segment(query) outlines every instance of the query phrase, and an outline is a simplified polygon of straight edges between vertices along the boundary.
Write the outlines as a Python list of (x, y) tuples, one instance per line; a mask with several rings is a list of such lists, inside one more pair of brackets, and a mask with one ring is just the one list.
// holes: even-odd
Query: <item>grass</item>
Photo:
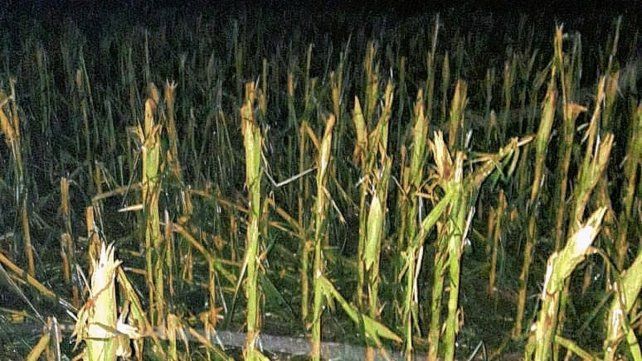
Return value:
[[(0, 164), (0, 354), (36, 359), (80, 355), (93, 361), (129, 356), (140, 359), (272, 359), (285, 356), (264, 352), (261, 334), (305, 338), (309, 359), (321, 360), (329, 341), (364, 346), (361, 358), (500, 359), (521, 355), (529, 360), (642, 358), (639, 346), (640, 244), (640, 126), (641, 122), (639, 30), (620, 17), (600, 37), (527, 17), (498, 24), (493, 17), (475, 16), (481, 30), (473, 33), (454, 26), (458, 16), (375, 17), (357, 25), (345, 13), (329, 19), (293, 13), (309, 22), (286, 26), (280, 14), (245, 12), (217, 20), (161, 12), (143, 28), (115, 20), (97, 34), (85, 34), (76, 24), (67, 21), (48, 33), (39, 25), (16, 27), (21, 42), (7, 34), (0, 50), (5, 58), (0, 74), (0, 123), (1, 127)], [(243, 348), (218, 343), (216, 330), (244, 331)]]

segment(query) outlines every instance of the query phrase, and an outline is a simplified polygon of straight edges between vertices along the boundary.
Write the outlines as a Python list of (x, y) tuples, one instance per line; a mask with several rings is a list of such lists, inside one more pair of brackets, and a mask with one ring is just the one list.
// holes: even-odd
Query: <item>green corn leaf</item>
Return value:
[(445, 195), (422, 221), (420, 227), (419, 231), (412, 243), (414, 247), (419, 247), (423, 243), (433, 227), (439, 219), (444, 211), (451, 201), (456, 192), (455, 193), (455, 188), (451, 188)]
[(368, 216), (367, 223), (367, 234), (365, 251), (364, 255), (364, 259), (366, 270), (370, 270), (377, 258), (379, 251), (380, 241), (383, 223), (383, 206), (379, 197), (375, 194), (373, 197)]

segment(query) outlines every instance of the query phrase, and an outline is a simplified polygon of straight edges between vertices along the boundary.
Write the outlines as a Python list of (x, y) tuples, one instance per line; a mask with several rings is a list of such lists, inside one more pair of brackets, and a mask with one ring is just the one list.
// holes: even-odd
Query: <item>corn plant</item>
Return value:
[(562, 294), (566, 281), (573, 271), (585, 258), (590, 253), (592, 244), (600, 230), (600, 226), (607, 208), (603, 207), (594, 212), (585, 223), (578, 228), (568, 240), (564, 248), (549, 257), (541, 297), (541, 305), (537, 320), (534, 327), (534, 331), (530, 337), (525, 352), (525, 360), (551, 360), (553, 352), (553, 345), (558, 327), (558, 314)]
[(615, 246), (616, 250), (616, 265), (619, 269), (623, 269), (628, 251), (630, 246), (628, 242), (629, 232), (629, 227), (632, 220), (633, 204), (637, 189), (637, 173), (642, 155), (642, 103), (638, 106), (631, 123), (630, 135), (628, 140), (627, 149), (627, 158), (625, 168), (626, 185), (623, 191), (623, 208), (619, 217), (619, 227)]
[(116, 294), (116, 276), (121, 262), (114, 257), (115, 250), (112, 245), (107, 246), (102, 242), (98, 258), (93, 260), (93, 273), (91, 277), (91, 283), (89, 299), (79, 311), (74, 329), (77, 344), (82, 341), (86, 342), (83, 358), (90, 361), (101, 360), (109, 361), (115, 360), (119, 357), (128, 357), (132, 354), (129, 344), (130, 339), (136, 339), (140, 337), (138, 330), (125, 322), (127, 312), (118, 313)]
[(620, 274), (619, 279), (612, 284), (614, 292), (614, 296), (606, 318), (606, 325), (607, 329), (603, 347), (604, 355), (604, 360), (609, 361), (615, 360), (617, 356), (618, 345), (624, 338), (628, 346), (629, 351), (635, 361), (642, 360), (642, 353), (640, 350), (640, 344), (631, 323), (631, 312), (634, 306), (634, 302), (639, 296), (642, 285), (642, 253), (639, 253), (631, 266)]
[(244, 355), (247, 360), (261, 360), (266, 358), (256, 348), (257, 337), (260, 330), (260, 291), (258, 281), (260, 269), (260, 237), (259, 224), (261, 216), (261, 179), (262, 175), (261, 158), (262, 137), (260, 129), (254, 118), (255, 89), (253, 83), (248, 83), (245, 90), (246, 96), (241, 111), (242, 128), (246, 159), (245, 165), (246, 171), (246, 182), (249, 193), (249, 205), (246, 247), (244, 265), (246, 276), (245, 293), (247, 301), (247, 334)]
[(314, 235), (313, 241), (314, 249), (313, 274), (313, 294), (312, 317), (312, 337), (311, 358), (314, 360), (320, 360), (321, 354), (321, 320), (324, 304), (324, 298), (325, 294), (322, 279), (324, 276), (324, 260), (322, 244), (326, 236), (327, 226), (327, 212), (329, 201), (329, 195), (327, 187), (327, 181), (331, 168), (331, 159), (332, 133), (335, 122), (335, 118), (331, 115), (327, 119), (324, 133), (319, 148), (317, 159), (317, 174), (316, 179), (317, 187), (316, 198), (314, 206)]
[[(513, 337), (518, 337), (522, 332), (522, 326), (525, 308), (529, 273), (532, 260), (532, 254), (537, 234), (537, 216), (539, 192), (543, 181), (544, 164), (546, 155), (546, 151), (554, 119), (556, 99), (556, 94), (553, 88), (554, 80), (553, 74), (551, 81), (543, 107), (542, 117), (536, 139), (535, 148), (535, 168), (529, 201), (527, 207), (531, 211), (528, 223), (528, 230), (522, 267), (519, 280), (520, 284), (518, 295), (517, 311), (513, 331)], [(551, 73), (554, 74), (554, 68)]]
[[(481, 155), (475, 161), (482, 164), (472, 172), (464, 176), (463, 171), (463, 162), (464, 156), (462, 152), (457, 152), (454, 160), (444, 141), (442, 133), (436, 133), (431, 146), (433, 155), (437, 166), (436, 175), (439, 187), (443, 189), (446, 194), (452, 193), (450, 204), (444, 215), (444, 220), (437, 241), (435, 256), (435, 265), (431, 303), (431, 319), (428, 337), (429, 347), (428, 360), (437, 360), (442, 349), (445, 360), (453, 360), (455, 355), (455, 348), (456, 336), (459, 329), (458, 317), (459, 307), (459, 290), (461, 270), (461, 257), (474, 212), (473, 206), (479, 193), (479, 188), (485, 179), (506, 159), (515, 155), (518, 148), (531, 141), (530, 136), (523, 139), (512, 138), (510, 142), (496, 153), (492, 154)], [(449, 288), (444, 337), (440, 338), (442, 297), (446, 272), (448, 276)]]
[(156, 324), (164, 324), (165, 307), (166, 303), (165, 299), (164, 262), (162, 255), (163, 251), (163, 240), (160, 227), (160, 219), (159, 200), (161, 188), (161, 148), (160, 141), (162, 126), (156, 123), (154, 116), (156, 112), (159, 100), (158, 90), (151, 84), (150, 89), (150, 96), (145, 103), (144, 122), (142, 126), (137, 128), (138, 139), (142, 147), (141, 151), (142, 165), (141, 193), (142, 197), (144, 228), (144, 235), (146, 254), (146, 273), (149, 295), (149, 299), (153, 304), (152, 321)]
[(31, 237), (29, 212), (28, 207), (28, 198), (27, 177), (23, 157), (21, 124), (15, 97), (15, 80), (11, 80), (11, 90), (10, 94), (0, 93), (0, 128), (5, 137), (5, 141), (10, 149), (12, 156), (15, 181), (15, 199), (19, 215), (22, 234), (23, 249), (27, 264), (27, 270), (30, 275), (34, 277), (36, 270)]

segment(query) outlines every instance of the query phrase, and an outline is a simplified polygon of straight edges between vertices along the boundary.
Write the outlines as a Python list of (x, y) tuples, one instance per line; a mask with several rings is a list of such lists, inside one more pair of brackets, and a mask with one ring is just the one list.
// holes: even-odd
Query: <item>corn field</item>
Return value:
[(237, 360), (641, 360), (642, 312), (642, 178), (642, 42), (635, 15), (611, 18), (596, 32), (585, 36), (571, 25), (519, 17), (507, 21), (476, 13), (473, 25), (461, 26), (456, 14), (420, 15), (399, 21), (370, 13), (357, 23), (348, 13), (329, 19), (255, 11), (208, 17), (165, 13), (143, 25), (105, 18), (97, 31), (89, 31), (70, 19), (53, 24), (23, 23), (0, 38), (0, 358), (35, 360)]

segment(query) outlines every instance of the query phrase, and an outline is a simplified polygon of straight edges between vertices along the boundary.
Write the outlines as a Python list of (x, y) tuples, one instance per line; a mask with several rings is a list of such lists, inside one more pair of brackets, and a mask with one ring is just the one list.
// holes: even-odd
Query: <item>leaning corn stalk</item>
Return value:
[[(608, 133), (602, 137), (599, 134), (599, 122), (605, 95), (604, 91), (605, 79), (603, 76), (598, 84), (596, 104), (589, 125), (586, 136), (587, 142), (584, 157), (582, 160), (573, 194), (574, 201), (571, 206), (567, 229), (567, 234), (573, 234), (576, 232), (593, 193), (606, 170), (610, 157), (614, 142), (614, 137), (613, 133)], [(569, 281), (561, 294), (560, 309), (558, 315), (559, 328), (563, 328), (565, 322), (566, 312), (566, 306), (570, 297), (569, 286)], [(609, 214), (607, 209), (606, 217), (608, 221)]]
[(632, 221), (633, 207), (637, 192), (638, 170), (642, 156), (642, 101), (638, 106), (631, 124), (630, 136), (627, 147), (627, 155), (624, 172), (626, 179), (626, 185), (623, 194), (623, 208), (619, 218), (618, 237), (616, 243), (616, 255), (617, 253), (616, 264), (618, 269), (622, 269), (625, 264), (626, 256), (629, 245), (627, 239), (629, 226)]
[(527, 236), (524, 251), (524, 256), (519, 279), (519, 285), (517, 305), (517, 311), (512, 336), (519, 337), (522, 333), (522, 327), (527, 295), (528, 278), (532, 259), (532, 254), (537, 234), (537, 223), (539, 206), (540, 188), (543, 183), (544, 169), (546, 157), (546, 151), (551, 132), (555, 114), (556, 94), (554, 87), (555, 77), (555, 67), (551, 71), (551, 79), (545, 100), (543, 104), (542, 117), (536, 138), (535, 147), (535, 171), (532, 184), (530, 196), (527, 206), (530, 215), (528, 221)]
[(607, 318), (607, 327), (606, 338), (604, 342), (604, 361), (612, 361), (616, 359), (616, 352), (619, 344), (624, 336), (629, 346), (629, 349), (635, 360), (642, 360), (642, 355), (638, 341), (631, 325), (628, 321), (628, 316), (633, 308), (642, 288), (642, 252), (638, 254), (632, 265), (626, 270), (612, 286), (615, 292), (615, 297), (612, 302)]
[(107, 246), (103, 243), (97, 260), (92, 260), (94, 272), (91, 277), (90, 297), (83, 307), (79, 311), (73, 334), (76, 338), (76, 344), (85, 340), (86, 348), (83, 352), (83, 359), (89, 361), (107, 361), (116, 360), (118, 356), (128, 357), (131, 353), (129, 346), (130, 339), (136, 339), (140, 337), (136, 328), (125, 323), (126, 312), (122, 312), (119, 318), (117, 311), (115, 277), (121, 263), (120, 259), (116, 260), (114, 254), (115, 250), (112, 245)]
[(335, 122), (335, 117), (331, 114), (327, 120), (323, 137), (319, 149), (317, 164), (317, 194), (314, 208), (314, 240), (313, 288), (312, 331), (312, 339), (311, 356), (312, 360), (320, 360), (321, 352), (321, 317), (323, 309), (323, 300), (325, 294), (322, 281), (324, 270), (324, 262), (322, 245), (323, 239), (326, 235), (327, 221), (327, 212), (329, 201), (329, 194), (326, 186), (330, 168), (332, 144), (332, 132)]
[[(14, 88), (15, 80), (10, 80), (11, 91), (11, 95), (7, 96), (4, 92), (0, 91), (0, 130), (4, 134), (7, 145), (11, 151), (14, 169), (16, 202), (18, 206), (21, 225), (23, 246), (29, 275), (35, 276), (35, 264), (31, 240), (31, 236), (29, 223), (28, 202), (28, 190), (23, 158), (21, 137), (20, 120), (15, 99), (15, 93)], [(8, 103), (12, 103), (7, 112), (3, 109)]]
[(260, 293), (258, 281), (260, 264), (259, 254), (260, 238), (259, 226), (261, 215), (261, 151), (262, 139), (260, 129), (254, 119), (254, 107), (255, 93), (254, 84), (248, 83), (246, 87), (246, 98), (241, 110), (242, 129), (246, 159), (245, 163), (246, 171), (246, 184), (249, 194), (249, 208), (245, 257), (243, 266), (246, 271), (246, 279), (245, 290), (247, 301), (247, 312), (246, 316), (247, 328), (246, 344), (243, 352), (246, 360), (261, 360), (266, 358), (255, 348), (260, 329)]
[(541, 297), (541, 308), (536, 322), (533, 327), (533, 332), (530, 337), (525, 352), (525, 359), (539, 361), (551, 360), (552, 354), (552, 346), (557, 332), (558, 322), (558, 314), (562, 294), (566, 281), (574, 270), (585, 258), (589, 253), (593, 242), (600, 230), (600, 226), (607, 208), (603, 207), (592, 214), (586, 223), (575, 232), (569, 239), (565, 247), (561, 250), (552, 254), (549, 258)]

